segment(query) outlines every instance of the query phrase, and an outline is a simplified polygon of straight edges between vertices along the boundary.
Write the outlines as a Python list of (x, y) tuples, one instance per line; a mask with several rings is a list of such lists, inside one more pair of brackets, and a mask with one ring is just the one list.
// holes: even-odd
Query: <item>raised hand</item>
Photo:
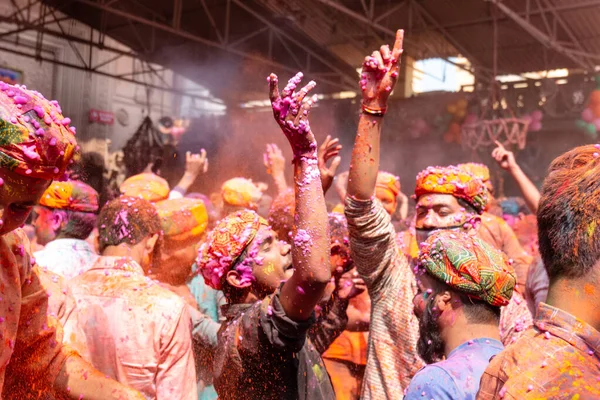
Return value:
[[(321, 175), (321, 180), (323, 189), (325, 193), (330, 188), (342, 158), (338, 155), (342, 147), (339, 143), (339, 138), (331, 139), (331, 135), (328, 135), (323, 143), (318, 150), (318, 164)], [(332, 160), (328, 167), (327, 164), (329, 160)]]
[(282, 153), (281, 149), (275, 144), (267, 144), (266, 151), (263, 155), (263, 160), (268, 174), (275, 175), (283, 174), (285, 170), (285, 158)]
[(517, 166), (515, 158), (513, 152), (506, 150), (504, 146), (498, 141), (494, 141), (497, 147), (492, 151), (492, 157), (497, 161), (501, 168), (506, 170), (510, 170)]
[(395, 42), (392, 50), (386, 45), (381, 46), (379, 51), (375, 51), (369, 56), (365, 57), (362, 68), (360, 86), (363, 98), (363, 110), (384, 113), (387, 106), (387, 100), (397, 81), (399, 73), (400, 58), (403, 51), (403, 44), (404, 30), (398, 30), (396, 34)]
[(208, 170), (208, 163), (207, 154), (205, 149), (201, 149), (200, 154), (194, 154), (190, 152), (186, 152), (186, 161), (185, 172), (193, 176), (197, 176), (201, 173), (205, 174)]
[(279, 125), (289, 141), (293, 151), (295, 159), (302, 156), (307, 156), (316, 157), (316, 151), (317, 147), (315, 138), (310, 128), (308, 117), (310, 111), (313, 105), (317, 100), (317, 96), (313, 95), (310, 99), (303, 101), (307, 95), (316, 85), (315, 81), (311, 81), (298, 92), (295, 91), (301, 80), (304, 75), (300, 72), (290, 79), (280, 95), (278, 84), (278, 76), (272, 73), (268, 78), (270, 89), (270, 99), (275, 119)]
[(353, 270), (348, 271), (341, 276), (336, 282), (336, 287), (335, 292), (340, 299), (344, 300), (348, 300), (357, 296), (366, 290), (366, 285), (363, 279), (359, 275), (355, 268), (351, 269)]

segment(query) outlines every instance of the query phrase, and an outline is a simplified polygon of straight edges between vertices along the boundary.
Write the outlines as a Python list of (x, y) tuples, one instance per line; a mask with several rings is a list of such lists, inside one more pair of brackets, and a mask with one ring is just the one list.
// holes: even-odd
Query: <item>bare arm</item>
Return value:
[(328, 219), (317, 160), (317, 145), (308, 121), (308, 114), (317, 96), (303, 102), (304, 98), (315, 85), (313, 81), (296, 93), (295, 88), (300, 82), (303, 74), (299, 73), (289, 81), (280, 96), (277, 75), (271, 74), (269, 78), (270, 86), (270, 96), (275, 118), (290, 143), (294, 156), (294, 179), (296, 206), (295, 211), (295, 223), (293, 231), (294, 242), (292, 248), (292, 256), (295, 273), (284, 285), (281, 290), (281, 304), (289, 318), (296, 320), (305, 320), (309, 318), (320, 299), (331, 276), (329, 265), (329, 243)]
[(277, 193), (280, 194), (287, 190), (288, 186), (285, 176), (285, 159), (280, 148), (275, 144), (267, 144), (266, 151), (263, 156), (264, 160), (264, 164), (267, 169), (267, 173), (271, 175), (277, 189)]
[(537, 188), (525, 174), (516, 162), (514, 155), (511, 151), (506, 150), (502, 144), (498, 142), (496, 142), (497, 147), (492, 151), (492, 157), (497, 161), (501, 168), (507, 170), (516, 182), (521, 192), (528, 207), (533, 214), (537, 213), (540, 198), (540, 194)]
[(362, 101), (363, 109), (359, 121), (357, 133), (350, 166), (347, 194), (359, 200), (369, 200), (374, 194), (380, 158), (380, 135), (383, 118), (387, 105), (387, 100), (397, 80), (399, 68), (399, 62), (402, 51), (403, 31), (399, 29), (396, 34), (396, 39), (392, 50), (386, 45), (365, 58), (361, 76)]
[[(324, 194), (328, 191), (332, 184), (337, 170), (342, 159), (338, 155), (342, 147), (339, 143), (339, 139), (337, 138), (331, 139), (331, 135), (328, 135), (323, 143), (319, 148), (318, 155), (318, 163), (321, 176), (321, 181)], [(327, 164), (329, 160), (332, 160), (329, 166)]]
[(205, 149), (201, 149), (200, 154), (193, 154), (190, 152), (186, 152), (186, 162), (185, 173), (173, 189), (181, 193), (181, 195), (185, 195), (189, 188), (201, 173), (206, 173), (208, 169), (208, 161)]

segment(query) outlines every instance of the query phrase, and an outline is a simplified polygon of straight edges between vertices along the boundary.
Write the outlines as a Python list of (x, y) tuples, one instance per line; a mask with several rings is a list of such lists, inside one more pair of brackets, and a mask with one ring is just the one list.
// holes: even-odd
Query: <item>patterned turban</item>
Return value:
[(388, 190), (392, 193), (394, 197), (397, 197), (400, 192), (400, 182), (399, 177), (395, 176), (388, 172), (379, 171), (376, 182), (376, 188), (382, 188)]
[(431, 275), (454, 289), (465, 293), (471, 297), (482, 300), (493, 306), (504, 306), (509, 303), (516, 283), (516, 276), (505, 255), (480, 239), (464, 232), (444, 230), (439, 230), (432, 233), (422, 246), (419, 258), (419, 265)]
[(486, 208), (488, 200), (488, 192), (485, 186), (481, 180), (455, 166), (449, 166), (447, 167), (429, 167), (418, 174), (415, 191), (415, 197), (418, 198), (425, 194), (449, 194), (464, 200), (476, 209), (480, 214)]
[(199, 241), (208, 224), (208, 215), (203, 201), (198, 199), (183, 198), (160, 201), (154, 204), (156, 208), (161, 221), (165, 244), (164, 248), (167, 250), (177, 250), (186, 247)]
[(151, 202), (155, 202), (168, 199), (170, 190), (169, 186), (166, 180), (153, 173), (142, 173), (130, 177), (123, 182), (120, 186), (120, 190), (123, 196), (137, 197)]
[(80, 181), (66, 181), (62, 182), (54, 181), (41, 197), (39, 204), (48, 208), (93, 213), (97, 212), (99, 207), (98, 200), (98, 193), (90, 186)]
[(484, 182), (484, 183), (490, 180), (490, 173), (489, 169), (486, 165), (479, 163), (466, 163), (462, 164), (458, 164), (457, 167), (462, 170), (478, 178)]
[(237, 177), (229, 180), (224, 183), (222, 187), (221, 192), (224, 203), (233, 206), (248, 208), (255, 210), (259, 201), (262, 196), (262, 192), (251, 180)]
[(219, 221), (217, 225), (209, 234), (206, 240), (200, 248), (197, 261), (198, 269), (204, 278), (207, 285), (217, 290), (221, 290), (223, 285), (225, 275), (233, 266), (255, 237), (261, 226), (268, 226), (267, 222), (253, 211), (247, 210), (242, 210), (231, 214)]
[(46, 180), (53, 180), (61, 178), (73, 156), (77, 145), (74, 136), (75, 128), (69, 126), (71, 120), (63, 116), (58, 102), (46, 100), (40, 93), (27, 89), (23, 86), (13, 86), (0, 81), (0, 168), (7, 169), (18, 174)]

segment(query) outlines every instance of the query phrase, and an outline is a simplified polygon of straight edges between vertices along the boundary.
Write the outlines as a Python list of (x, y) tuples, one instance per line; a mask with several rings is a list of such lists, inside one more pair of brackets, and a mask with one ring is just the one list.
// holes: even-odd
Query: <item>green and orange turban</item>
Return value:
[(484, 301), (493, 306), (504, 306), (509, 303), (516, 283), (516, 276), (505, 255), (477, 237), (464, 232), (444, 230), (438, 230), (431, 234), (421, 248), (419, 258), (419, 266), (432, 276), (456, 290), (464, 293), (471, 297)]
[(127, 196), (140, 198), (152, 202), (156, 202), (168, 199), (170, 191), (169, 183), (164, 179), (157, 175), (152, 173), (142, 173), (128, 178), (120, 185), (120, 191), (122, 195)]
[(170, 199), (154, 203), (161, 221), (165, 244), (165, 249), (172, 250), (177, 250), (198, 242), (206, 229), (208, 222), (208, 216), (206, 208), (203, 201), (199, 199), (184, 198)]
[(449, 194), (464, 200), (476, 209), (480, 213), (484, 211), (487, 205), (488, 199), (488, 192), (483, 182), (469, 173), (462, 170), (455, 166), (448, 166), (446, 167), (429, 167), (418, 174), (416, 183), (415, 196), (417, 199), (424, 194)]
[(48, 208), (91, 213), (96, 213), (99, 207), (98, 198), (98, 193), (90, 186), (80, 181), (71, 180), (62, 182), (54, 181), (41, 197), (39, 204)]
[[(209, 233), (207, 238), (200, 248), (197, 262), (198, 270), (204, 278), (207, 285), (217, 290), (221, 290), (227, 273), (233, 267), (252, 241), (256, 236), (261, 226), (268, 226), (266, 221), (253, 211), (247, 210), (242, 210), (233, 213), (218, 222), (217, 226)], [(250, 280), (252, 271), (239, 271)]]
[(70, 126), (70, 119), (63, 116), (58, 102), (46, 100), (40, 93), (27, 89), (23, 86), (13, 86), (0, 81), (0, 168), (7, 169), (21, 175), (47, 180), (53, 180), (61, 178), (73, 156), (77, 145), (74, 136), (75, 128)]

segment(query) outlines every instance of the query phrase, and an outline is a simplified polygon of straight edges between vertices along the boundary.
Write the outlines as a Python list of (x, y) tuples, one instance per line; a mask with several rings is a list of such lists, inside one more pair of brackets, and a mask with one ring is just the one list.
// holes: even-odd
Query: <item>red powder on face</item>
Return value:
[(594, 294), (595, 292), (595, 288), (592, 284), (586, 283), (584, 286), (584, 288), (585, 294), (589, 296)]

